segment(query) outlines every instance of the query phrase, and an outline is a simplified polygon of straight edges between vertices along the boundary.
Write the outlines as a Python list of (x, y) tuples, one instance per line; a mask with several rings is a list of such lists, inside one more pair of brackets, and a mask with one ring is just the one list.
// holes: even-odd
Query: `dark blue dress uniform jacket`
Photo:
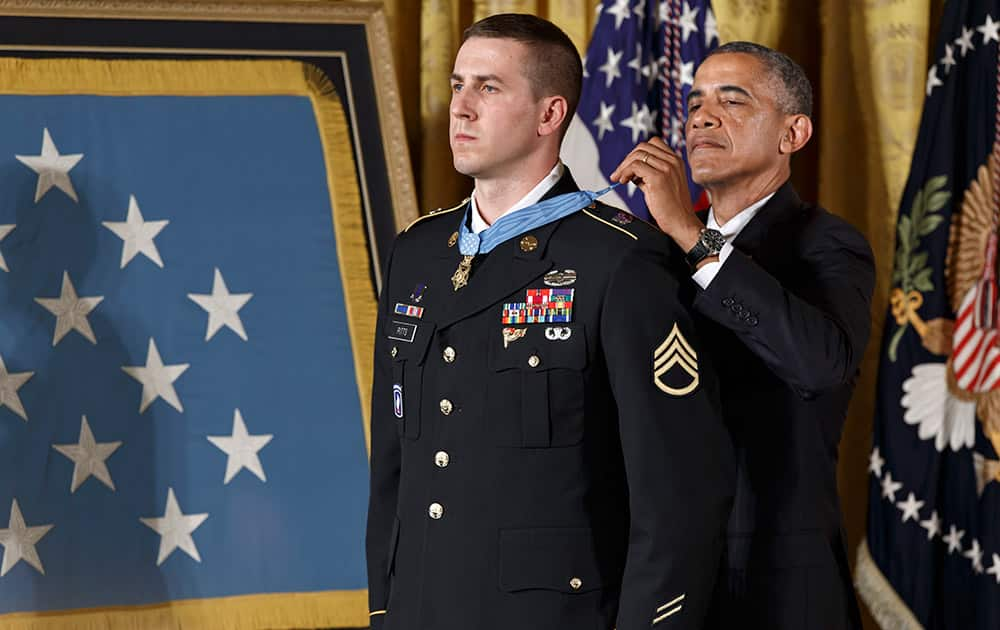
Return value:
[[(584, 630), (694, 629), (702, 626), (718, 568), (726, 520), (730, 512), (735, 472), (732, 445), (721, 419), (715, 382), (688, 314), (679, 301), (680, 282), (666, 268), (669, 243), (656, 229), (599, 203), (529, 232), (525, 248), (517, 236), (476, 259), (468, 286), (455, 292), (450, 279), (462, 256), (451, 242), (468, 204), (420, 220), (396, 239), (380, 302), (373, 385), (371, 475), (367, 549), (372, 627), (387, 630)], [(547, 272), (575, 270), (572, 316), (570, 323), (503, 325), (503, 304), (525, 302), (526, 289), (546, 289)], [(421, 317), (395, 315), (395, 304), (416, 305), (412, 296), (420, 296)], [(568, 172), (549, 194), (577, 190)], [(504, 327), (524, 329), (523, 336), (504, 342)]]
[(737, 449), (738, 479), (734, 510), (728, 526), (726, 556), (709, 628), (746, 628), (836, 630), (861, 627), (847, 563), (837, 490), (838, 448), (849, 402), (870, 332), (870, 305), (874, 282), (873, 255), (864, 237), (846, 222), (819, 207), (802, 202), (787, 182), (744, 228), (733, 242), (734, 250), (706, 290), (696, 289), (695, 320), (719, 376), (725, 420)]

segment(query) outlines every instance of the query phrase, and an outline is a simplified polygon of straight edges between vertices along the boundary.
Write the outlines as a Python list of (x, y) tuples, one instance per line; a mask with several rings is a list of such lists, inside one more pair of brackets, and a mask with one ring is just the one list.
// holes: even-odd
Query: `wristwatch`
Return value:
[(724, 237), (720, 231), (707, 228), (702, 228), (697, 242), (687, 253), (685, 258), (692, 271), (696, 270), (699, 263), (706, 258), (713, 256), (718, 256), (726, 242)]

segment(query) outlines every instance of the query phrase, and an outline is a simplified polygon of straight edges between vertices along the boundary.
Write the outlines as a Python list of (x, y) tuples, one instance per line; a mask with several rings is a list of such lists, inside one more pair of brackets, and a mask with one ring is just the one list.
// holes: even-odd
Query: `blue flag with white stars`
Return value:
[(362, 591), (366, 585), (363, 551), (368, 469), (360, 399), (333, 222), (327, 169), (354, 167), (327, 163), (313, 105), (309, 96), (125, 96), (0, 94), (0, 569), (0, 617), (18, 613), (142, 607), (166, 602), (274, 594)]
[[(598, 7), (599, 14), (584, 61), (584, 79), (581, 100), (563, 145), (562, 157), (583, 189), (600, 190), (608, 185), (608, 177), (637, 143), (659, 135), (676, 152), (684, 156), (684, 125), (687, 118), (687, 97), (693, 84), (694, 72), (709, 51), (718, 46), (719, 39), (716, 20), (709, 0), (604, 0)], [(650, 216), (642, 195), (632, 183), (608, 194), (605, 200), (647, 220)], [(689, 179), (692, 200), (698, 203), (703, 191)]]
[(882, 627), (985, 630), (1000, 628), (1000, 342), (997, 279), (997, 232), (1000, 213), (1000, 111), (998, 107), (998, 44), (1000, 40), (1000, 0), (951, 0), (946, 4), (934, 56), (927, 75), (925, 105), (911, 169), (899, 211), (889, 310), (883, 332), (872, 450), (868, 467), (870, 484), (867, 538), (858, 551), (856, 575), (859, 592)]

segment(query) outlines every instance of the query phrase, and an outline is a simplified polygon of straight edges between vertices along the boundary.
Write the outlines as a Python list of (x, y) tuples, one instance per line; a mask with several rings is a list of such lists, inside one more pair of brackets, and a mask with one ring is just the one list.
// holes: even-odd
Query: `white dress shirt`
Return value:
[(772, 193), (737, 214), (723, 225), (719, 226), (714, 215), (714, 210), (710, 207), (706, 223), (706, 228), (720, 231), (726, 241), (719, 254), (719, 260), (707, 263), (697, 270), (692, 276), (695, 282), (703, 289), (707, 289), (733, 250), (732, 242), (750, 221), (769, 200), (776, 194)]
[[(530, 191), (510, 208), (501, 214), (497, 219), (508, 214), (535, 204), (556, 184), (563, 175), (564, 167), (560, 160), (547, 175)], [(479, 234), (491, 225), (485, 221), (479, 213), (474, 189), (471, 199), (471, 231), (475, 234)]]

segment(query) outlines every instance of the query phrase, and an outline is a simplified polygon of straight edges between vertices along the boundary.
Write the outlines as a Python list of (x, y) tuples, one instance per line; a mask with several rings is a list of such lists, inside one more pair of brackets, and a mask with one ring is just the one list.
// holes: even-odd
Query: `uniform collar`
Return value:
[[(561, 161), (557, 161), (557, 163), (543, 179), (530, 191), (510, 208), (501, 214), (497, 219), (535, 204), (543, 198), (559, 181), (562, 177), (565, 169)], [(470, 228), (473, 233), (478, 234), (490, 226), (479, 213), (474, 189), (470, 199)]]

